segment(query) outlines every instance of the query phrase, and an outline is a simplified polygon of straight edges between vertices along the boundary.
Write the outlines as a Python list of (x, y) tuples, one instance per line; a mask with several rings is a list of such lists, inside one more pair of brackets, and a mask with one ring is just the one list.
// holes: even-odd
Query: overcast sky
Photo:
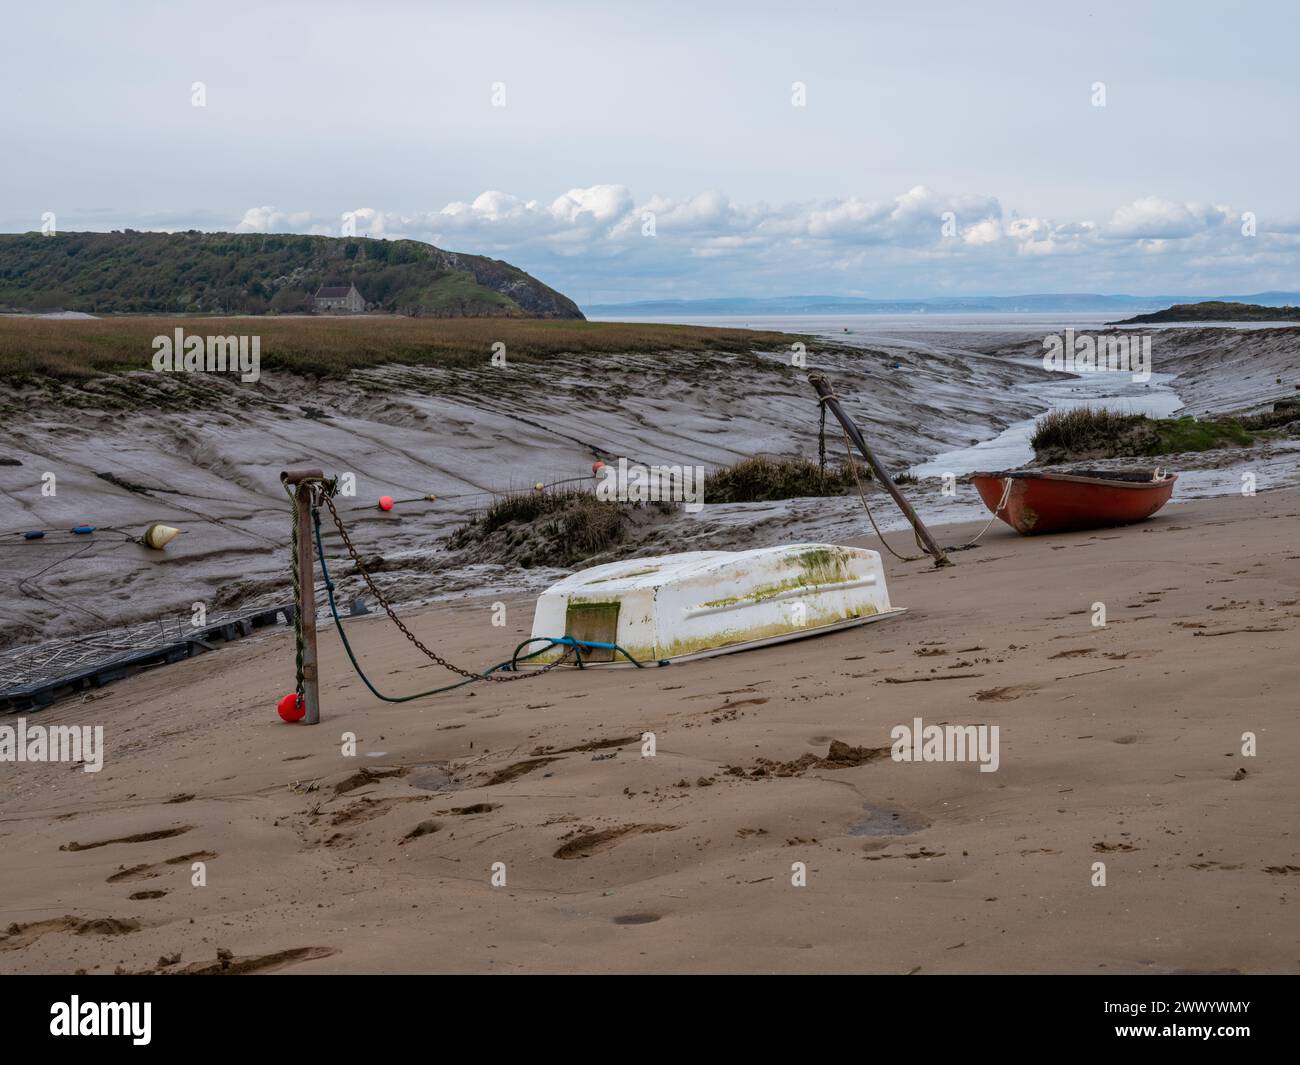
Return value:
[(187, 229), (340, 233), (344, 213), (354, 212), (358, 234), (411, 237), (513, 261), (582, 303), (639, 298), (835, 294), (877, 297), (1077, 291), (1202, 294), (1300, 288), (1300, 84), (1295, 56), (1300, 6), (1286, 3), (855, 3), (781, 2), (691, 3), (336, 2), (4, 2), (5, 59), (0, 65), (0, 231), (35, 231), (52, 211), (59, 229)]

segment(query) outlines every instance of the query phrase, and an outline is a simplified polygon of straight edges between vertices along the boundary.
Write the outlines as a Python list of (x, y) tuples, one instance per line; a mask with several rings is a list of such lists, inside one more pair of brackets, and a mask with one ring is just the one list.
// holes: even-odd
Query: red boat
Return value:
[(1177, 476), (1160, 468), (1115, 470), (1085, 470), (1063, 473), (1017, 470), (972, 474), (972, 478), (986, 506), (1002, 521), (1024, 535), (1120, 525), (1141, 521), (1155, 513), (1170, 499)]

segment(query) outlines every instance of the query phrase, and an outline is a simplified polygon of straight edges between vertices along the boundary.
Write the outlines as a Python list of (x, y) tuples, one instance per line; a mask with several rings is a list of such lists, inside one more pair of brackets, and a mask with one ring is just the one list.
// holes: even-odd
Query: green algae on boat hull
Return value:
[(797, 563), (802, 569), (802, 575), (783, 579), (778, 582), (761, 586), (745, 594), (706, 601), (700, 605), (704, 608), (710, 609), (737, 605), (741, 603), (756, 603), (771, 599), (790, 591), (806, 588), (813, 592), (822, 586), (846, 583), (855, 579), (848, 565), (844, 552), (837, 548), (815, 548), (792, 556), (787, 560)]
[[(634, 660), (644, 662), (662, 661), (782, 636), (809, 634), (835, 624), (873, 616), (881, 612), (873, 604), (864, 604), (855, 610), (828, 611), (811, 615), (803, 625), (795, 625), (788, 621), (782, 621), (748, 627), (737, 627), (693, 637), (676, 639), (664, 647), (636, 644), (621, 645)], [(561, 648), (549, 649), (532, 660), (539, 665), (548, 663), (561, 656)]]
[(844, 551), (838, 548), (815, 548), (798, 554), (795, 559), (803, 568), (813, 584), (834, 583), (850, 579), (847, 562)]
[(742, 629), (731, 629), (698, 637), (674, 640), (667, 647), (658, 649), (657, 657), (661, 659), (673, 659), (692, 654), (764, 640), (780, 636), (810, 634), (818, 630), (838, 623), (871, 616), (880, 612), (873, 606), (867, 606), (855, 611), (834, 611), (812, 617), (804, 625), (795, 625), (785, 621)]

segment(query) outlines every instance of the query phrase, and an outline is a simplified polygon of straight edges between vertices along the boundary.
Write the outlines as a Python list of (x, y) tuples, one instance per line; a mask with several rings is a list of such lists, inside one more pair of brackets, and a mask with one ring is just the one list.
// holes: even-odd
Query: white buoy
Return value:
[(154, 521), (146, 529), (141, 540), (144, 545), (155, 550), (161, 550), (179, 534), (180, 530)]

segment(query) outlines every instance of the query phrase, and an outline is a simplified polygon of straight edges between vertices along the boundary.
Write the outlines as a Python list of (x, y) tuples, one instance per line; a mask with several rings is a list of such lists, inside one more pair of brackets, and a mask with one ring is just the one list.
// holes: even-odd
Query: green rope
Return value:
[[(520, 663), (536, 658), (556, 646), (573, 647), (579, 668), (584, 668), (582, 661), (582, 648), (614, 649), (638, 668), (644, 668), (644, 663), (639, 662), (618, 644), (576, 640), (572, 637), (532, 637), (517, 645), (511, 658), (492, 666), (480, 675), (426, 691), (404, 696), (388, 696), (379, 691), (365, 673), (356, 656), (345, 631), (334, 594), (334, 584), (330, 575), (323, 546), (319, 511), (314, 506), (312, 512), (315, 542), (320, 561), (329, 608), (344, 649), (357, 675), (376, 698), (389, 703), (402, 703), (460, 688), (499, 671), (517, 671)], [(520, 652), (528, 645), (546, 640), (546, 646), (522, 656)], [(659, 661), (657, 665), (666, 665), (667, 661)]]
[(824, 403), (819, 403), (820, 413), (818, 444), (819, 460), (819, 469), (823, 485), (825, 481), (826, 461), (825, 431), (826, 417), (826, 408)]

